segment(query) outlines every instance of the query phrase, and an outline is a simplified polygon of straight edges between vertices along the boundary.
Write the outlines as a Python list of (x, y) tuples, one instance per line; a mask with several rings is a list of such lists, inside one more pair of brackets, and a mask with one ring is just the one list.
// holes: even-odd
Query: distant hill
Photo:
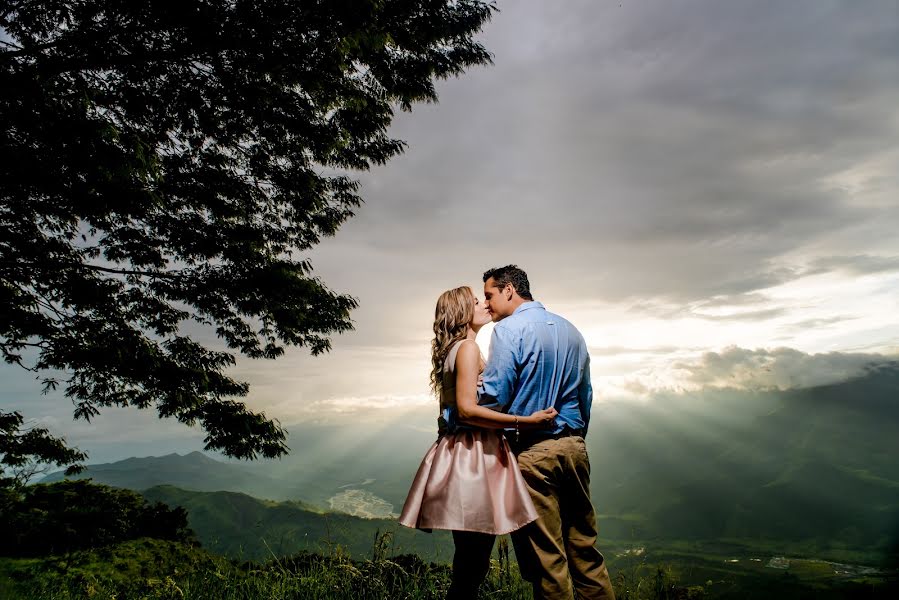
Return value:
[[(248, 464), (231, 464), (216, 460), (200, 452), (192, 452), (185, 455), (174, 453), (157, 457), (134, 457), (112, 463), (88, 465), (85, 471), (70, 478), (81, 479), (89, 478), (98, 483), (137, 490), (141, 490), (157, 485), (167, 484), (198, 491), (218, 491), (223, 490), (236, 491), (276, 499), (289, 499), (291, 493), (277, 481)], [(41, 478), (40, 483), (52, 483), (66, 478), (61, 470)]]
[(173, 507), (182, 506), (188, 511), (188, 523), (206, 550), (236, 558), (262, 559), (305, 551), (329, 554), (340, 546), (356, 559), (371, 558), (376, 535), (391, 532), (391, 553), (414, 553), (427, 560), (447, 561), (452, 555), (452, 540), (447, 532), (424, 533), (401, 527), (393, 519), (368, 519), (317, 510), (298, 502), (277, 502), (257, 499), (242, 493), (228, 492), (199, 492), (184, 490), (171, 486), (156, 486), (141, 492), (149, 500), (163, 502)]
[[(783, 541), (803, 542), (804, 553), (832, 555), (846, 549), (882, 552), (899, 547), (899, 389), (899, 366), (876, 369), (852, 381), (814, 388), (779, 391), (710, 390), (699, 393), (660, 395), (645, 403), (595, 402), (588, 442), (592, 465), (591, 486), (602, 538), (616, 540), (746, 539), (778, 549)], [(322, 508), (353, 506), (346, 496), (363, 492), (392, 505), (392, 511), (398, 513), (422, 455), (436, 435), (404, 422), (377, 428), (366, 426), (327, 427), (311, 424), (289, 425), (292, 454), (282, 460), (243, 464), (224, 463), (199, 454), (130, 460), (106, 465), (91, 465), (86, 474), (99, 482), (140, 490), (163, 483), (200, 491), (226, 490), (274, 500), (300, 500)]]
[(615, 538), (753, 538), (757, 540), (807, 540), (810, 553), (842, 548), (890, 548), (899, 540), (899, 405), (899, 370), (894, 366), (873, 371), (861, 378), (837, 384), (789, 391), (741, 392), (726, 390), (660, 397), (644, 405), (599, 405), (593, 416), (595, 423), (588, 445), (592, 457), (594, 498), (597, 509), (607, 517), (599, 519), (606, 535)]
[[(345, 496), (355, 490), (363, 491), (375, 498), (385, 498), (392, 506), (392, 510), (384, 510), (382, 516), (399, 511), (412, 478), (425, 451), (436, 439), (435, 433), (397, 424), (389, 433), (368, 428), (298, 425), (290, 427), (292, 453), (283, 459), (236, 463), (220, 461), (198, 452), (183, 455), (173, 454), (157, 457), (132, 458), (111, 463), (87, 465), (87, 469), (75, 478), (92, 478), (95, 482), (137, 490), (166, 484), (197, 491), (236, 491), (256, 497), (277, 500), (301, 500), (320, 507), (330, 508), (333, 500), (337, 506), (347, 506)], [(65, 478), (61, 470), (45, 476), (40, 482), (58, 481)]]

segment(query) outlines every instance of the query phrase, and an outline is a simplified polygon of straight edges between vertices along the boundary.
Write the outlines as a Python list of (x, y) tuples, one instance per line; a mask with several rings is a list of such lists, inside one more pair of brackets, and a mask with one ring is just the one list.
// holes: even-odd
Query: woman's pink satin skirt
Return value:
[(399, 518), (399, 524), (409, 527), (427, 530), (435, 529), (473, 531), (502, 535), (516, 530), (537, 519), (537, 513), (514, 456), (503, 434), (495, 430), (461, 430), (442, 437), (434, 444), (425, 456), (416, 475)]

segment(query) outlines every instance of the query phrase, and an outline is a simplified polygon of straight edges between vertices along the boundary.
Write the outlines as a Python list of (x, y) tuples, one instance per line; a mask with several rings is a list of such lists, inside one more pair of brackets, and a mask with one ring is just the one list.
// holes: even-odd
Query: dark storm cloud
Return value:
[[(483, 37), (497, 63), (441, 85), (441, 102), (398, 117), (393, 133), (409, 142), (408, 154), (364, 177), (367, 205), (338, 237), (344, 252), (354, 246), (361, 262), (355, 289), (371, 289), (382, 271), (363, 267), (392, 264), (432, 291), (451, 286), (462, 273), (475, 280), (485, 267), (512, 261), (525, 266), (545, 291), (564, 295), (569, 287), (610, 300), (641, 298), (693, 301), (719, 295), (739, 295), (782, 283), (805, 271), (783, 257), (813, 243), (819, 265), (826, 269), (830, 237), (877, 257), (899, 224), (897, 205), (865, 200), (895, 170), (899, 96), (899, 15), (894, 2), (719, 3), (715, 2), (627, 3), (506, 1)], [(832, 179), (871, 162), (881, 166), (851, 190)], [(324, 252), (315, 259), (325, 274), (347, 267)]]

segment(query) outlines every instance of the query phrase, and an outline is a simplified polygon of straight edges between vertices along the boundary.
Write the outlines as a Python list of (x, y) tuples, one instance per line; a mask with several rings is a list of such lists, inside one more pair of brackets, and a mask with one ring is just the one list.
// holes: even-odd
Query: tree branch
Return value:
[(12, 52), (5, 52), (2, 56), (13, 58), (17, 58), (22, 56), (33, 55), (41, 52), (44, 50), (59, 46), (59, 40), (53, 42), (49, 42), (28, 47), (25, 47), (5, 41), (0, 41), (0, 42), (10, 47), (17, 48), (17, 50)]
[[(4, 40), (0, 40), (0, 44), (2, 44), (9, 47), (15, 48), (18, 50), (23, 50), (25, 49), (18, 45)], [(7, 55), (12, 54), (11, 52)]]
[(116, 274), (145, 276), (150, 277), (175, 278), (179, 277), (180, 271), (171, 272), (149, 271), (130, 270), (120, 269), (114, 269), (85, 263), (81, 263), (79, 266), (92, 270)]
[(55, 271), (61, 266), (80, 267), (92, 270), (115, 274), (128, 275), (135, 275), (151, 277), (176, 278), (180, 276), (180, 271), (165, 272), (161, 271), (148, 271), (117, 269), (84, 263), (73, 262), (69, 263), (44, 264), (42, 263), (30, 263), (19, 261), (0, 261), (0, 266), (5, 266), (12, 265), (31, 269), (42, 268)]

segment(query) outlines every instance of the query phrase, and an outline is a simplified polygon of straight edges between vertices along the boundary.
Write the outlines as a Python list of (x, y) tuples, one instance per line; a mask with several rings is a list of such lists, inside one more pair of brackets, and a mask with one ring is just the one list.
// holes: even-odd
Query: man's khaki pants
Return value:
[(556, 439), (547, 439), (523, 448), (516, 448), (518, 463), (528, 487), (539, 516), (537, 520), (512, 534), (517, 559), (524, 578), (532, 583), (535, 600), (567, 600), (575, 598), (614, 600), (614, 594), (603, 556), (595, 547), (597, 532), (594, 510), (590, 499), (589, 484), (590, 467), (584, 439), (578, 435)]

